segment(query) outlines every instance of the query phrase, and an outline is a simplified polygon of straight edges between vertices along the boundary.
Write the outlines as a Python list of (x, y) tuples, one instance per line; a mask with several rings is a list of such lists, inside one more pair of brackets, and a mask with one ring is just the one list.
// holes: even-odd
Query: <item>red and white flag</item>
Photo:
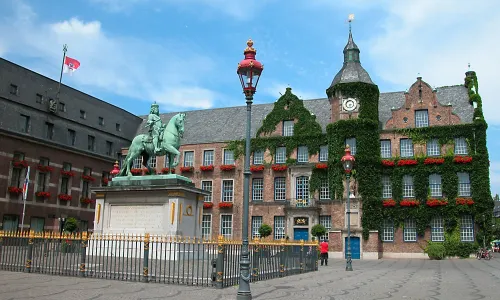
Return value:
[(66, 56), (64, 62), (64, 73), (68, 73), (71, 75), (74, 71), (78, 69), (80, 65), (80, 62), (77, 60)]

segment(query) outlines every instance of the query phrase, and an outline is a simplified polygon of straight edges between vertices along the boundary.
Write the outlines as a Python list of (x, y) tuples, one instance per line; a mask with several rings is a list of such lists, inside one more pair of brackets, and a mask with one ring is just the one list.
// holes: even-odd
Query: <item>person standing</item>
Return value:
[(328, 263), (328, 244), (325, 238), (320, 244), (320, 253), (321, 265), (322, 267), (324, 263), (326, 267)]

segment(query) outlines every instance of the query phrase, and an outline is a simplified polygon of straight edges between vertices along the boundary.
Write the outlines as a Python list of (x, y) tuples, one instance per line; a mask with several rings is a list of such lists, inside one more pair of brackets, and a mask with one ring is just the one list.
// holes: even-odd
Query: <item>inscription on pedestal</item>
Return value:
[(147, 230), (161, 230), (163, 227), (163, 213), (162, 206), (156, 205), (143, 206), (129, 205), (112, 205), (110, 211), (110, 229), (112, 230), (145, 228)]

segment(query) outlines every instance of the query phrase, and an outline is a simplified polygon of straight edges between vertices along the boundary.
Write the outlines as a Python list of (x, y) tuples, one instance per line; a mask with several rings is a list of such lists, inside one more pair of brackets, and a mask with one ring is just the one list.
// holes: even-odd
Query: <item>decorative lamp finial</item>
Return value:
[(120, 162), (116, 161), (115, 162), (113, 169), (110, 173), (110, 175), (112, 175), (114, 177), (120, 172), (119, 163)]
[(250, 37), (247, 42), (247, 46), (245, 50), (244, 49), (244, 54), (248, 53), (249, 52), (256, 53), (255, 47), (254, 49), (253, 46), (254, 42), (253, 41)]

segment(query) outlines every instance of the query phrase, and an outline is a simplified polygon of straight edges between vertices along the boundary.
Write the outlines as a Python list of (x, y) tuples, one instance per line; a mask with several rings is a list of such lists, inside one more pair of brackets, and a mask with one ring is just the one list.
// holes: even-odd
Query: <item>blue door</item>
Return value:
[(309, 236), (308, 229), (306, 228), (294, 228), (294, 241), (299, 241), (301, 240), (308, 241), (309, 238), (307, 237)]
[[(351, 258), (354, 259), (360, 259), (360, 238), (358, 237), (352, 237), (351, 235)], [(345, 258), (347, 258), (347, 238), (346, 236), (345, 241)]]

